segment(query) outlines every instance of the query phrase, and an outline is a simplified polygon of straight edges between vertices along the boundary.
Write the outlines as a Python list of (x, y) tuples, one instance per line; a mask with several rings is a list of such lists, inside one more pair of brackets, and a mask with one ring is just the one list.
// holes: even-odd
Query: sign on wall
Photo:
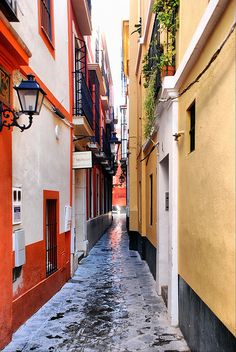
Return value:
[(71, 227), (72, 217), (72, 210), (71, 206), (67, 205), (65, 207), (65, 232), (70, 231)]
[(83, 169), (92, 168), (92, 152), (90, 151), (84, 151), (82, 152), (73, 152), (73, 169)]

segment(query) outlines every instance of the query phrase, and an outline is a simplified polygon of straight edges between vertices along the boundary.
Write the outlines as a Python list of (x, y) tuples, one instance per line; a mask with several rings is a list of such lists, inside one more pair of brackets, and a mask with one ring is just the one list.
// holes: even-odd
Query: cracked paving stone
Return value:
[(136, 351), (151, 352), (187, 352), (189, 349), (179, 329), (170, 326), (165, 305), (162, 299), (157, 294), (155, 290), (155, 283), (146, 262), (142, 261), (138, 253), (128, 249), (128, 236), (125, 230), (125, 216), (115, 216), (113, 224), (92, 249), (87, 257), (82, 259), (75, 274), (54, 297), (50, 300), (19, 329), (13, 336), (12, 342), (2, 352), (26, 352), (31, 351), (44, 352), (48, 351), (59, 352), (132, 352)]

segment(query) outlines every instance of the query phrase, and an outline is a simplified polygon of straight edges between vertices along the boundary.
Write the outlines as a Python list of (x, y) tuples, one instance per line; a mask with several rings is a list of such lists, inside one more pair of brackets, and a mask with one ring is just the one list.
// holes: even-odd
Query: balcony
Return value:
[(82, 35), (91, 35), (92, 33), (91, 11), (91, 0), (72, 0), (72, 4), (77, 22), (78, 24)]
[(103, 79), (102, 72), (99, 64), (98, 63), (94, 63), (94, 64), (89, 63), (88, 66), (88, 70), (91, 71), (95, 71), (99, 82), (100, 90), (100, 95), (104, 96), (106, 93), (106, 92)]
[(105, 132), (104, 128), (102, 129), (102, 133), (103, 149), (102, 147), (104, 154), (105, 152), (106, 158), (110, 160), (111, 156), (110, 144), (109, 143), (107, 135)]
[(18, 18), (17, 17), (17, 0), (1, 0), (0, 3), (0, 9), (9, 22), (19, 22)]
[(74, 130), (75, 135), (80, 135), (89, 136), (93, 135), (93, 101), (92, 96), (83, 73), (79, 71), (74, 72), (75, 94), (75, 100), (73, 112), (74, 118), (73, 116)]

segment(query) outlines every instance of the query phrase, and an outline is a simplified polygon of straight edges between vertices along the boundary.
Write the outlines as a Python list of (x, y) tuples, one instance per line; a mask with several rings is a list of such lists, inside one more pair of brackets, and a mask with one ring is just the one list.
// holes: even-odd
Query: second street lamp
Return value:
[(112, 136), (110, 140), (110, 144), (111, 152), (113, 155), (116, 154), (116, 145), (122, 144), (121, 143), (116, 136), (116, 132), (112, 132)]

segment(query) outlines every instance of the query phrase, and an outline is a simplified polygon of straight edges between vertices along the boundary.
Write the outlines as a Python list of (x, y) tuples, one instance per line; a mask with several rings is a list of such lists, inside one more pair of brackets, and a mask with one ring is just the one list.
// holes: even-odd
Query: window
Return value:
[(10, 22), (19, 22), (18, 18), (17, 17), (17, 0), (1, 0), (0, 3), (0, 11), (2, 11), (4, 15), (8, 20)]
[(142, 199), (141, 195), (142, 197), (141, 192), (142, 192), (141, 187), (141, 181), (139, 181), (138, 197), (138, 217), (140, 223), (141, 221), (141, 217), (142, 203)]
[(152, 173), (149, 177), (150, 183), (150, 225), (154, 224), (153, 223), (153, 176)]
[(46, 202), (46, 276), (50, 275), (57, 270), (57, 223), (56, 219), (57, 217), (56, 215), (57, 209), (56, 205), (57, 201), (53, 199), (47, 199)]
[(51, 11), (51, 0), (41, 0), (41, 4), (40, 8), (41, 12), (41, 26), (52, 43), (52, 30)]
[(99, 179), (99, 175), (97, 172), (96, 177), (96, 211), (97, 215), (100, 215), (100, 188)]
[(53, 7), (53, 1), (55, 0), (38, 0), (39, 12), (39, 33), (48, 49), (52, 56), (55, 58), (54, 43), (54, 28)]
[(190, 132), (189, 130), (190, 138), (190, 153), (195, 150), (195, 101), (190, 107), (188, 110), (189, 114), (190, 122)]
[(89, 169), (88, 172), (88, 219), (92, 218), (93, 216), (93, 169)]

